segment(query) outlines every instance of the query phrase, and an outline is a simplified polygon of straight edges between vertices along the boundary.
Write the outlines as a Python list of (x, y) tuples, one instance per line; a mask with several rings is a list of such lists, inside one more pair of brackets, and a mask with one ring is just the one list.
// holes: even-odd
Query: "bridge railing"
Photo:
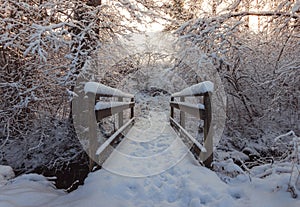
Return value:
[[(203, 162), (206, 167), (210, 167), (213, 159), (213, 141), (212, 134), (210, 130), (212, 130), (211, 123), (212, 117), (211, 100), (211, 96), (214, 87), (213, 83), (209, 81), (205, 81), (187, 88), (186, 88), (179, 92), (171, 95), (170, 108), (171, 106), (170, 117), (170, 123), (173, 128), (180, 134), (184, 142), (193, 154), (198, 160)], [(204, 121), (204, 134), (203, 145), (196, 140), (193, 136), (189, 134), (185, 128), (185, 112), (199, 119)], [(202, 103), (196, 104), (192, 104), (185, 101), (185, 97), (202, 97)], [(179, 123), (174, 119), (174, 109), (180, 110)], [(175, 98), (179, 98), (179, 100), (175, 101)]]
[[(118, 120), (118, 129), (106, 140), (99, 145), (94, 137), (97, 136), (97, 129), (91, 129), (90, 132), (91, 139), (90, 140), (90, 155), (94, 161), (96, 160), (101, 165), (105, 161), (112, 151), (113, 147), (109, 147), (117, 143), (119, 139), (129, 128), (133, 126), (134, 122), (134, 108), (135, 104), (134, 95), (123, 92), (117, 89), (93, 82), (86, 83), (84, 88), (85, 94), (89, 101), (90, 108), (92, 108), (91, 115), (96, 117), (96, 123), (107, 117), (117, 114)], [(129, 120), (124, 125), (124, 110), (128, 110), (126, 109), (130, 109), (130, 116)], [(118, 101), (105, 101), (101, 100), (101, 97), (116, 97)], [(90, 169), (94, 164), (90, 163)], [(90, 126), (96, 126), (91, 124)], [(92, 160), (89, 162), (93, 162)]]

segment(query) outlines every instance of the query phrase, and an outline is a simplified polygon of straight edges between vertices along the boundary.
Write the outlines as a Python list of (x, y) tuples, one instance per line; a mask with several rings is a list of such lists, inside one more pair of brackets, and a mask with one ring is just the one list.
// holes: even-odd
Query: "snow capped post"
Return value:
[[(127, 131), (134, 123), (134, 96), (131, 94), (125, 93), (119, 90), (99, 83), (93, 82), (87, 82), (84, 87), (85, 94), (93, 94), (93, 99), (92, 97), (93, 105), (90, 105), (96, 118), (95, 117), (94, 123), (98, 122), (107, 117), (117, 114), (118, 116), (118, 129), (107, 139), (101, 138), (100, 143), (91, 143), (94, 145), (89, 147), (92, 149), (90, 156), (101, 166), (111, 153), (115, 149), (111, 145), (118, 143), (123, 136)], [(130, 109), (130, 114), (129, 121), (124, 124), (124, 113), (123, 113), (125, 109)], [(100, 99), (103, 97), (116, 97), (118, 101), (104, 101)], [(127, 97), (131, 101), (124, 101)]]
[[(90, 171), (92, 171), (96, 162), (100, 167), (103, 163), (114, 149), (111, 145), (117, 144), (130, 127), (134, 124), (134, 96), (131, 94), (125, 93), (117, 89), (109, 87), (99, 83), (93, 82), (87, 82), (80, 76), (78, 79), (79, 84), (75, 88), (76, 97), (72, 100), (72, 105), (74, 126), (78, 137), (84, 149), (90, 157), (89, 166)], [(114, 114), (118, 114), (118, 129), (114, 132), (112, 136), (108, 138), (104, 136), (103, 132), (101, 132), (98, 126), (99, 121)], [(128, 122), (124, 124), (123, 110), (130, 109)], [(118, 101), (108, 100), (107, 97), (116, 97)], [(124, 102), (125, 97), (131, 101)]]
[(204, 107), (205, 110), (204, 111), (205, 114), (204, 119), (204, 139), (205, 147), (208, 152), (211, 152), (211, 154), (207, 156), (206, 154), (202, 153), (200, 158), (205, 159), (204, 162), (205, 166), (210, 166), (213, 160), (213, 137), (209, 137), (213, 134), (208, 132), (210, 131), (208, 130), (212, 130), (212, 126), (211, 129), (210, 129), (212, 117), (211, 100), (211, 93), (213, 92), (206, 92), (203, 97)]
[(92, 171), (94, 164), (96, 147), (97, 141), (96, 142), (97, 135), (97, 128), (96, 117), (94, 109), (95, 103), (95, 94), (92, 92), (84, 90), (84, 80), (80, 75), (77, 80), (82, 84), (77, 84), (74, 89), (74, 92), (76, 95), (72, 101), (72, 113), (75, 130), (78, 137), (82, 145), (84, 150), (89, 154), (89, 170)]
[[(211, 96), (214, 89), (214, 84), (209, 81), (205, 81), (191, 86), (171, 95), (170, 107), (171, 107), (170, 119), (170, 123), (173, 128), (183, 137), (185, 143), (190, 149), (190, 150), (198, 160), (203, 162), (205, 166), (210, 168), (213, 160), (213, 134), (211, 124), (212, 117), (211, 100)], [(197, 118), (204, 121), (204, 141), (203, 139), (204, 146), (201, 144), (185, 130), (185, 113), (188, 113)], [(191, 104), (185, 102), (185, 97), (193, 97), (191, 96), (203, 97), (203, 104)], [(179, 109), (180, 111), (180, 119), (179, 124), (174, 118), (174, 108)], [(180, 98), (179, 102), (175, 101), (176, 96)]]

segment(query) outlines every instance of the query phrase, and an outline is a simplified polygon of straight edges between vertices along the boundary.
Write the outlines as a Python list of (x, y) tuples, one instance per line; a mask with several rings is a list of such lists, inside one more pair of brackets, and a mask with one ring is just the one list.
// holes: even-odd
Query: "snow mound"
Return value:
[(14, 178), (15, 176), (13, 169), (9, 166), (0, 165), (0, 187), (1, 185), (1, 184), (5, 184), (8, 180)]
[(26, 181), (38, 183), (47, 187), (55, 188), (54, 184), (51, 182), (45, 177), (41, 175), (37, 174), (25, 174), (23, 175), (22, 175), (12, 180), (12, 182), (16, 184), (21, 183), (28, 182)]
[[(0, 207), (39, 207), (43, 206), (44, 207), (48, 207), (51, 202), (55, 199), (66, 194), (61, 190), (55, 189), (53, 184), (49, 181), (44, 176), (36, 174), (27, 174), (18, 177), (12, 180), (4, 186), (0, 187)], [(63, 204), (59, 205), (63, 207)]]

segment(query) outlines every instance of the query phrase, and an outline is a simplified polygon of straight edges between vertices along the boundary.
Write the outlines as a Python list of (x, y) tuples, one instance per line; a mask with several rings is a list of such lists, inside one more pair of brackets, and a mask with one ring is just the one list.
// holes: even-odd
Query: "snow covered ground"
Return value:
[(226, 184), (213, 172), (203, 167), (197, 165), (191, 155), (187, 154), (178, 164), (159, 174), (145, 177), (129, 177), (115, 174), (103, 169), (96, 172), (90, 173), (83, 186), (68, 194), (64, 193), (63, 191), (54, 189), (52, 184), (43, 177), (39, 175), (24, 175), (13, 180), (0, 188), (0, 207), (7, 207), (91, 207), (95, 206), (112, 207), (148, 207), (155, 206), (159, 207), (163, 206), (190, 207), (210, 206), (229, 207), (255, 206), (264, 207), (295, 207), (300, 206), (300, 200), (291, 198), (290, 194), (286, 191), (287, 187), (286, 184), (289, 178), (287, 175), (273, 175), (264, 179), (253, 179), (249, 181), (246, 176), (235, 179), (230, 183)]
[[(8, 167), (2, 167), (1, 176), (2, 181), (0, 187), (0, 207), (92, 207), (96, 206), (111, 207), (198, 207), (202, 206), (213, 207), (250, 207), (254, 206), (263, 207), (300, 207), (300, 198), (293, 199), (287, 189), (287, 184), (290, 177), (290, 173), (272, 174), (262, 179), (242, 173), (237, 173), (237, 177), (223, 176), (224, 183), (216, 173), (199, 165), (180, 140), (176, 139), (176, 134), (170, 136), (171, 132), (164, 112), (151, 111), (147, 117), (141, 118), (133, 129), (105, 163), (103, 169), (90, 173), (83, 186), (68, 194), (61, 190), (55, 189), (54, 185), (43, 176), (34, 174), (24, 175), (10, 180), (13, 175)], [(224, 172), (238, 172), (239, 168), (231, 161), (216, 164), (224, 168)], [(266, 170), (261, 167), (256, 169), (256, 174)]]

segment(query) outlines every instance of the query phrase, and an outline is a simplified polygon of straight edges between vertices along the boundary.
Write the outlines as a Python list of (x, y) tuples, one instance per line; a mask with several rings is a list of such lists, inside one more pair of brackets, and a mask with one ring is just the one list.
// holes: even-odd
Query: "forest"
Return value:
[[(89, 172), (89, 158), (79, 141), (75, 132), (72, 114), (72, 101), (76, 94), (74, 90), (79, 75), (84, 74), (90, 80), (136, 94), (137, 114), (142, 116), (150, 107), (149, 103), (163, 105), (168, 109), (169, 95), (184, 88), (176, 80), (169, 77), (164, 79), (165, 85), (160, 85), (152, 81), (169, 70), (185, 83), (186, 87), (207, 80), (216, 80), (224, 93), (221, 98), (225, 112), (224, 126), (219, 128), (220, 140), (214, 151), (215, 164), (213, 169), (226, 183), (227, 175), (231, 178), (241, 173), (250, 173), (253, 167), (266, 166), (262, 178), (274, 173), (288, 173), (291, 177), (298, 173), (296, 181), (288, 184), (293, 195), (300, 191), (300, 123), (299, 115), (300, 75), (300, 0), (126, 0), (0, 0), (0, 94), (0, 166), (10, 166), (16, 176), (32, 173), (37, 173), (48, 177), (57, 176), (56, 188), (72, 191), (83, 183)], [(240, 169), (239, 173), (228, 171), (223, 165), (231, 162)], [(160, 96), (164, 103), (151, 103), (154, 96)], [(271, 167), (275, 165), (294, 170), (282, 171)], [(190, 120), (194, 131), (199, 125)], [(172, 43), (178, 50), (170, 49)], [(142, 38), (142, 43), (138, 42), (139, 34)], [(89, 63), (91, 69), (86, 68)]]

